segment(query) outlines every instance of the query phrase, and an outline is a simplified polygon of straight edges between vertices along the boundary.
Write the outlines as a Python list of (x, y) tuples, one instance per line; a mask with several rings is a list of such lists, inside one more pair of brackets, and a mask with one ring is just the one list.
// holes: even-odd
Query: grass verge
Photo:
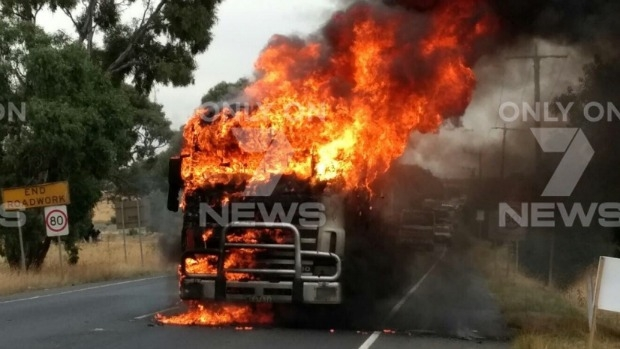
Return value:
[(75, 265), (69, 266), (66, 262), (66, 252), (62, 251), (63, 262), (62, 271), (59, 261), (57, 244), (52, 243), (44, 264), (39, 271), (22, 272), (11, 270), (6, 262), (0, 262), (0, 295), (6, 295), (26, 291), (73, 285), (86, 283), (155, 275), (167, 272), (174, 273), (176, 269), (174, 265), (164, 262), (158, 247), (158, 239), (156, 235), (142, 236), (142, 253), (144, 265), (142, 263), (139, 238), (135, 236), (126, 236), (127, 263), (125, 260), (125, 250), (122, 235), (108, 234), (102, 236), (102, 241), (95, 243), (80, 243), (79, 262)]
[[(487, 278), (491, 290), (496, 297), (507, 323), (515, 332), (514, 348), (523, 349), (578, 349), (588, 348), (589, 332), (586, 301), (587, 293), (586, 278), (593, 270), (584, 271), (584, 277), (567, 290), (560, 290), (553, 287), (547, 287), (545, 283), (521, 272), (515, 272), (512, 250), (508, 246), (496, 247), (485, 241), (476, 241), (473, 245), (470, 257)], [(601, 349), (620, 348), (620, 314), (599, 311), (597, 333), (594, 348)]]

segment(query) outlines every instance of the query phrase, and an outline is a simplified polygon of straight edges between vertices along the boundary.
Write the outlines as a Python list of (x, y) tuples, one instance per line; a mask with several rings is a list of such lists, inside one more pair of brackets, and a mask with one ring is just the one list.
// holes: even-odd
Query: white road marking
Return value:
[(385, 322), (389, 321), (400, 309), (406, 302), (417, 290), (437, 265), (439, 261), (443, 259), (446, 253), (447, 249), (445, 247), (440, 257), (422, 277), (416, 284), (414, 284), (404, 297), (396, 304), (394, 306), (384, 321)]
[(368, 338), (359, 348), (360, 349), (369, 349), (372, 345), (379, 337), (381, 333), (380, 331), (374, 331)]
[(0, 304), (6, 304), (34, 300), (75, 293), (104, 288), (123, 285), (133, 283), (164, 278), (171, 277), (169, 276), (159, 276), (155, 277), (145, 278), (119, 282), (108, 284), (101, 285), (88, 287), (79, 289), (66, 291), (55, 293), (23, 298), (4, 301), (0, 301)]
[[(391, 319), (400, 309), (404, 305), (411, 295), (415, 293), (431, 272), (432, 272), (439, 262), (439, 261), (443, 259), (447, 251), (445, 247), (441, 255), (429, 269), (411, 288), (398, 303), (394, 305), (394, 306), (384, 321), (384, 323)], [(382, 332), (380, 331), (375, 331), (367, 339), (358, 349), (369, 349), (374, 343), (378, 339)]]
[(152, 316), (156, 315), (156, 314), (165, 312), (177, 309), (180, 308), (177, 306), (173, 306), (175, 307), (172, 307), (164, 309), (150, 313), (143, 315), (135, 317), (134, 316), (134, 320), (139, 320)]

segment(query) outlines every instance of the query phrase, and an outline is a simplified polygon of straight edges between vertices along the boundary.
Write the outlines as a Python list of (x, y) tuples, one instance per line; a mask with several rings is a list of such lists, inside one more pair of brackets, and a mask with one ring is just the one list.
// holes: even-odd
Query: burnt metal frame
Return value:
[[(303, 302), (303, 282), (335, 282), (340, 278), (342, 266), (341, 258), (336, 254), (331, 252), (311, 251), (301, 251), (301, 242), (299, 230), (293, 224), (277, 222), (232, 222), (225, 226), (221, 231), (219, 249), (212, 249), (193, 251), (187, 251), (183, 258), (189, 254), (196, 253), (202, 253), (214, 255), (218, 255), (217, 274), (215, 278), (215, 295), (217, 300), (225, 300), (226, 296), (226, 276), (226, 272), (241, 273), (274, 274), (287, 275), (293, 275), (293, 302)], [(238, 268), (224, 269), (225, 253), (228, 248), (282, 249), (294, 251), (294, 269), (262, 269)], [(292, 231), (294, 235), (294, 244), (263, 244), (241, 243), (230, 243), (226, 242), (226, 236), (229, 230), (234, 229), (256, 229), (254, 228), (279, 229), (284, 229)], [(302, 275), (302, 256), (328, 257), (336, 260), (336, 273), (331, 276), (313, 276)], [(187, 277), (202, 277), (199, 275), (188, 275), (185, 271), (185, 263), (183, 262), (181, 266), (182, 274)]]

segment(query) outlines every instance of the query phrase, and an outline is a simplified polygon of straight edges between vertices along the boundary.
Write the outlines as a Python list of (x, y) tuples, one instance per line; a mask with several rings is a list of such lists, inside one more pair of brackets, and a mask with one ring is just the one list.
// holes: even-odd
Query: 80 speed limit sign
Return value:
[(66, 207), (65, 205), (61, 206), (55, 206), (45, 207), (44, 212), (46, 228), (47, 236), (50, 237), (65, 236), (69, 234), (68, 223), (68, 217)]

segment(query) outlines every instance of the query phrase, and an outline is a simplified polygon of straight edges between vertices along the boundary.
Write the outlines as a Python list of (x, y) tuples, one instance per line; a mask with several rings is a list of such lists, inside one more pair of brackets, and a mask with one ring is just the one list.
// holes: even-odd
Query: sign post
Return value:
[(24, 272), (26, 270), (26, 266), (25, 253), (24, 246), (23, 235), (22, 231), (21, 224), (18, 224), (18, 229), (19, 239), (21, 259), (21, 268)]
[(124, 197), (121, 201), (121, 223), (123, 239), (124, 255), (125, 259), (125, 263), (129, 262), (128, 261), (127, 251), (126, 244), (125, 225), (124, 216)]
[[(489, 216), (489, 234), (493, 240), (505, 242), (510, 244), (509, 251), (514, 252), (514, 256), (510, 252), (506, 262), (506, 275), (510, 275), (511, 258), (514, 257), (515, 269), (517, 273), (519, 269), (519, 245), (520, 241), (525, 239), (527, 232), (524, 228), (519, 226), (517, 222), (509, 216), (503, 217), (503, 220), (500, 219), (498, 211), (493, 211)], [(511, 206), (517, 207), (518, 203), (511, 203)]]
[(141, 266), (144, 267), (143, 249), (142, 242), (141, 226), (140, 211), (140, 200), (139, 197), (137, 202), (138, 204), (137, 210), (138, 230), (139, 244), (140, 248)]
[(121, 198), (114, 201), (115, 210), (115, 214), (118, 226), (122, 231), (124, 244), (126, 244), (126, 229), (137, 229), (138, 233), (138, 238), (140, 246), (141, 260), (143, 264), (144, 259), (143, 252), (143, 243), (141, 234), (142, 226), (149, 223), (149, 202), (140, 198), (133, 199)]
[(62, 281), (64, 278), (64, 274), (62, 256), (62, 247), (61, 236), (65, 236), (69, 234), (68, 223), (68, 217), (66, 207), (64, 204), (61, 206), (53, 206), (45, 207), (44, 212), (47, 237), (57, 237), (59, 261), (61, 276)]

